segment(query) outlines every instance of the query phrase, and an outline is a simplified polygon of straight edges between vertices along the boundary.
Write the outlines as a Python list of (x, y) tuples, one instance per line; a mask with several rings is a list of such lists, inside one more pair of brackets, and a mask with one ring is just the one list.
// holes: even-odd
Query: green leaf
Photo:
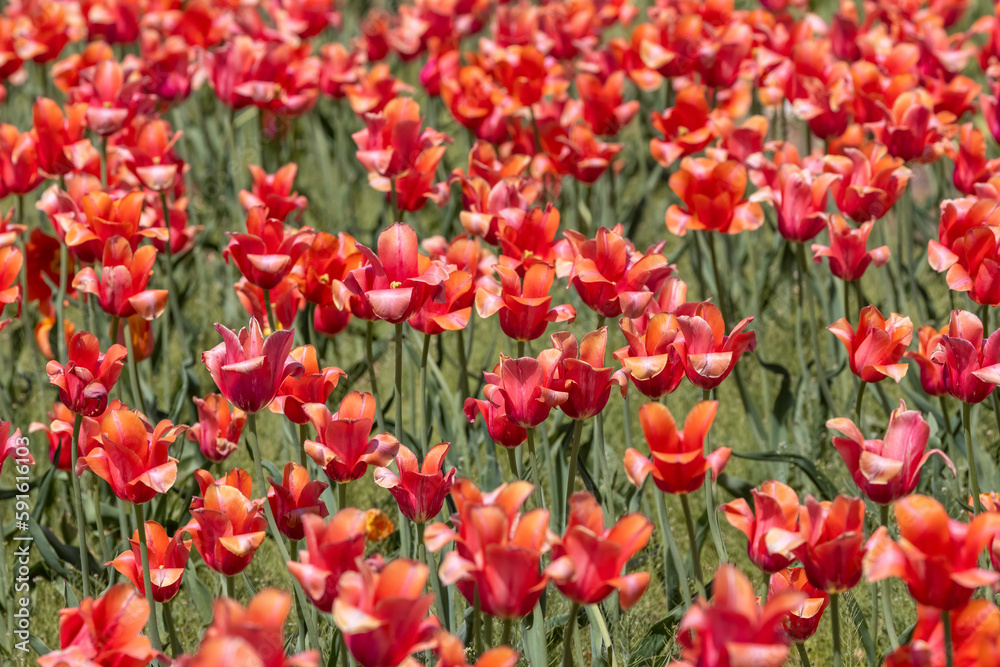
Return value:
[(213, 616), (212, 604), (214, 599), (212, 594), (198, 576), (197, 569), (193, 558), (188, 561), (187, 571), (183, 579), (184, 585), (198, 612), (202, 626), (207, 626), (212, 622)]
[(30, 633), (28, 641), (30, 647), (39, 657), (50, 653), (50, 650), (46, 644), (38, 637)]
[(823, 472), (817, 468), (814, 462), (803, 456), (797, 454), (778, 452), (741, 452), (733, 451), (731, 455), (744, 459), (760, 461), (789, 463), (796, 466), (805, 473), (816, 487), (823, 500), (832, 500), (838, 493), (836, 488)]
[(540, 607), (537, 603), (532, 615), (531, 626), (527, 625), (526, 620), (522, 628), (523, 641), (527, 662), (532, 667), (548, 667), (548, 656), (547, 652), (544, 617)]

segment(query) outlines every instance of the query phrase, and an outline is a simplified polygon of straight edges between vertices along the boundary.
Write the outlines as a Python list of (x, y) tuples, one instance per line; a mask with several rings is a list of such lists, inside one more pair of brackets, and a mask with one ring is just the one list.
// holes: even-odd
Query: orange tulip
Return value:
[(905, 376), (908, 365), (899, 361), (912, 339), (912, 324), (909, 318), (892, 313), (887, 321), (873, 304), (862, 309), (856, 331), (844, 317), (827, 328), (844, 344), (847, 351), (852, 372), (863, 382), (878, 382), (887, 377), (891, 377), (897, 383)]
[(221, 394), (207, 394), (204, 399), (197, 397), (193, 398), (198, 414), (198, 422), (189, 428), (186, 435), (188, 439), (199, 444), (199, 449), (206, 458), (213, 462), (222, 462), (237, 449), (241, 433), (246, 421), (246, 414), (238, 408), (231, 408), (229, 403)]
[(785, 619), (784, 626), (792, 640), (799, 643), (804, 642), (813, 635), (817, 630), (823, 614), (830, 601), (829, 594), (816, 588), (809, 583), (803, 568), (798, 567), (779, 570), (770, 576), (768, 589), (768, 598), (789, 590), (802, 592), (808, 596), (797, 609), (791, 611)]
[(308, 514), (301, 517), (306, 549), (300, 551), (298, 561), (288, 561), (288, 568), (302, 586), (310, 601), (323, 612), (330, 613), (337, 595), (338, 584), (344, 572), (355, 571), (365, 552), (367, 516), (365, 512), (352, 508), (344, 508), (326, 522), (320, 515)]
[(533, 263), (520, 277), (514, 268), (499, 264), (494, 267), (501, 280), (499, 285), (494, 282), (485, 283), (478, 288), (476, 295), (476, 307), (480, 317), (486, 318), (498, 313), (501, 328), (508, 337), (518, 341), (535, 340), (543, 335), (549, 322), (574, 322), (576, 315), (575, 309), (570, 305), (551, 306), (552, 300), (550, 294), (555, 276), (554, 268), (543, 262)]
[(308, 203), (307, 198), (292, 191), (297, 169), (296, 163), (289, 163), (279, 168), (274, 174), (269, 174), (257, 165), (248, 165), (252, 178), (251, 191), (241, 190), (239, 196), (242, 207), (247, 211), (259, 206), (263, 206), (270, 216), (282, 222), (287, 221), (291, 213), (296, 212), (299, 220)]
[(347, 377), (347, 373), (337, 367), (320, 368), (316, 349), (310, 344), (291, 349), (290, 357), (302, 365), (303, 375), (286, 377), (279, 388), (276, 396), (269, 406), (270, 411), (279, 414), (284, 414), (292, 423), (305, 424), (309, 422), (309, 416), (304, 410), (304, 406), (309, 403), (317, 403), (324, 404), (336, 387), (341, 377)]
[(758, 228), (764, 221), (763, 212), (759, 204), (745, 200), (747, 177), (746, 167), (733, 160), (719, 161), (709, 157), (699, 158), (688, 157), (682, 161), (680, 169), (670, 177), (670, 188), (683, 203), (683, 207), (675, 204), (667, 208), (666, 223), (669, 232), (682, 237), (689, 230), (703, 230), (734, 234)]
[(249, 495), (252, 484), (251, 478), (243, 470), (238, 470), (239, 475), (231, 475), (216, 482), (212, 482), (203, 488), (203, 498), (192, 504), (191, 515), (194, 520), (183, 529), (190, 533), (195, 547), (205, 562), (210, 568), (227, 576), (238, 574), (248, 566), (258, 548), (265, 539), (267, 524), (262, 508), (263, 500), (251, 500)]
[(754, 332), (745, 332), (745, 328), (753, 321), (753, 317), (744, 318), (726, 335), (724, 322), (719, 308), (708, 301), (700, 303), (685, 303), (678, 306), (675, 311), (681, 334), (677, 347), (687, 378), (696, 386), (704, 390), (715, 389), (727, 378), (745, 352), (752, 352), (756, 347), (756, 336)]
[(73, 282), (73, 288), (97, 297), (97, 302), (101, 309), (113, 317), (126, 318), (138, 314), (148, 321), (161, 315), (167, 304), (168, 292), (162, 289), (152, 290), (147, 288), (158, 251), (151, 245), (143, 246), (134, 252), (126, 238), (116, 235), (107, 241), (104, 250), (100, 278), (92, 267), (84, 267), (76, 276)]
[(369, 465), (384, 466), (390, 462), (397, 452), (399, 444), (395, 437), (387, 433), (372, 435), (376, 406), (372, 394), (353, 391), (342, 400), (337, 412), (332, 414), (323, 404), (307, 404), (304, 408), (317, 432), (317, 440), (307, 440), (304, 444), (305, 451), (333, 482), (346, 483), (360, 478), (365, 474)]
[(294, 542), (304, 537), (302, 522), (304, 516), (314, 514), (322, 518), (329, 514), (326, 505), (319, 497), (329, 484), (316, 480), (310, 481), (307, 468), (294, 462), (287, 462), (284, 469), (282, 481), (279, 485), (273, 479), (268, 478), (271, 487), (267, 493), (267, 499), (280, 532)]
[[(956, 667), (983, 667), (1000, 664), (1000, 611), (988, 600), (976, 599), (949, 615), (952, 649), (952, 664)], [(946, 664), (944, 619), (939, 609), (917, 605), (917, 619), (910, 642), (887, 656), (884, 667), (937, 667)]]
[(751, 489), (754, 505), (753, 512), (745, 499), (740, 498), (720, 506), (726, 518), (732, 526), (743, 533), (748, 539), (747, 551), (751, 561), (764, 572), (773, 573), (782, 571), (794, 561), (793, 557), (771, 553), (767, 547), (768, 537), (772, 529), (776, 528), (795, 532), (798, 528), (799, 510), (799, 499), (794, 489), (778, 480), (769, 480), (760, 485), (760, 489)]
[(673, 392), (685, 375), (685, 370), (678, 351), (678, 344), (681, 340), (681, 332), (675, 316), (669, 313), (661, 312), (650, 317), (643, 334), (639, 333), (634, 320), (623, 317), (619, 322), (619, 326), (629, 345), (614, 352), (612, 356), (621, 363), (637, 389), (646, 396), (652, 399), (658, 399)]
[[(160, 524), (151, 520), (145, 522), (145, 526), (153, 599), (162, 603), (171, 600), (179, 590), (189, 554), (190, 540), (186, 541), (182, 539), (183, 529), (178, 530), (173, 537), (168, 537), (166, 532)], [(122, 553), (106, 566), (112, 566), (120, 573), (130, 580), (140, 594), (145, 595), (138, 529), (130, 540), (131, 550)]]

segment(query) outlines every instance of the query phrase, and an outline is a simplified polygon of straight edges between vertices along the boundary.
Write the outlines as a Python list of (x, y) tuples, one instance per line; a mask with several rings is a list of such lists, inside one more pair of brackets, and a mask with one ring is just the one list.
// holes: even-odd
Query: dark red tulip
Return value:
[(88, 332), (79, 332), (73, 336), (68, 347), (68, 363), (64, 366), (57, 361), (49, 361), (45, 368), (51, 384), (59, 389), (60, 400), (73, 412), (85, 416), (95, 416), (103, 413), (107, 406), (109, 393), (117, 381), (127, 354), (125, 347), (117, 344), (110, 345), (106, 353), (102, 354), (96, 336)]
[(442, 509), (445, 499), (451, 490), (456, 471), (454, 466), (446, 475), (443, 471), (444, 460), (449, 448), (449, 443), (440, 443), (429, 450), (421, 466), (415, 454), (401, 444), (395, 457), (398, 471), (398, 475), (385, 467), (378, 467), (375, 472), (375, 481), (378, 486), (388, 489), (395, 499), (403, 515), (412, 522), (422, 524), (436, 517)]

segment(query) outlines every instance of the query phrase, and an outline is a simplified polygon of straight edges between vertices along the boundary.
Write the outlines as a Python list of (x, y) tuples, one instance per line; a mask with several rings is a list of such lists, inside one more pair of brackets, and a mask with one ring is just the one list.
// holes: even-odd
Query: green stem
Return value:
[(811, 664), (803, 643), (795, 643), (802, 667), (811, 667)]
[[(431, 338), (430, 334), (425, 333), (424, 338), (421, 359), (420, 380), (420, 398), (422, 422), (421, 427), (421, 431), (415, 441), (418, 449), (425, 451), (429, 450), (429, 412), (427, 396), (427, 364), (429, 353)], [(426, 440), (426, 446), (424, 446)]]
[(140, 385), (140, 381), (138, 373), (138, 366), (134, 352), (134, 347), (131, 332), (131, 326), (127, 323), (130, 321), (126, 318), (125, 322), (126, 326), (125, 337), (128, 355), (130, 385), (133, 396), (134, 406), (139, 408), (144, 415), (146, 411)]
[(508, 618), (502, 619), (502, 630), (500, 642), (500, 645), (505, 646), (509, 646), (511, 642), (513, 621)]
[[(672, 558), (679, 583), (679, 587), (686, 609), (691, 603), (691, 596), (682, 556), (671, 527), (665, 501), (665, 494), (654, 488), (653, 492), (656, 498), (656, 509), (661, 532), (663, 536), (664, 568), (666, 573), (668, 559)], [(668, 587), (667, 592), (667, 600), (670, 596)], [(669, 586), (666, 580), (665, 585)]]
[[(821, 346), (819, 333), (820, 324), (814, 308), (810, 307), (809, 312), (811, 323), (811, 334), (814, 351), (814, 360), (819, 388), (823, 399), (832, 414), (837, 412), (830, 390), (821, 356)], [(809, 266), (805, 254), (805, 244), (798, 244), (797, 250), (800, 272), (804, 282), (809, 273)], [(813, 288), (814, 296), (818, 302), (820, 296), (814, 285)]]
[(526, 342), (522, 340), (517, 340), (517, 358), (521, 358), (524, 357), (525, 353)]
[(374, 321), (368, 321), (366, 331), (366, 357), (368, 364), (369, 379), (371, 386), (371, 392), (375, 400), (376, 406), (376, 418), (379, 432), (384, 434), (385, 430), (384, 418), (382, 410), (383, 406), (380, 398), (374, 366), (373, 347), (373, 343), (372, 345)]
[(839, 593), (830, 593), (830, 611), (832, 630), (833, 656), (833, 663), (834, 667), (842, 667), (843, 663), (840, 629)]
[[(302, 607), (306, 608), (304, 596), (297, 579), (291, 576), (287, 569), (287, 564), (291, 559), (286, 549), (269, 503), (263, 503), (268, 524), (271, 534), (277, 546), (282, 563), (285, 567), (285, 573), (291, 581), (294, 593)], [(254, 460), (257, 484), (262, 493), (268, 488), (264, 475), (257, 428), (257, 413), (251, 413), (247, 415), (252, 437), (251, 450)], [(314, 620), (310, 614), (307, 618), (307, 635), (312, 646), (321, 646), (317, 640), (318, 635)]]
[(450, 618), (450, 593), (447, 589), (443, 591), (433, 553), (426, 549), (424, 542), (425, 523), (417, 524), (418, 552), (422, 552), (428, 566), (432, 591), (434, 594), (439, 618), (443, 628), (450, 630), (451, 623)]
[(172, 602), (165, 602), (162, 606), (165, 628), (169, 636), (171, 649), (175, 657), (179, 656), (184, 652), (177, 636), (176, 629), (172, 614)]
[(843, 317), (848, 320), (850, 320), (850, 315), (849, 317), (850, 309), (849, 283), (841, 281), (841, 284), (843, 288)]
[(515, 448), (503, 447), (506, 451), (511, 471), (513, 478), (517, 480), (522, 479), (522, 473), (519, 471), (516, 458), (516, 452)]
[(863, 403), (863, 397), (868, 383), (864, 381), (860, 381), (857, 389), (855, 405), (855, 416), (858, 428), (864, 433), (863, 415), (862, 411)]
[(68, 247), (64, 241), (60, 245), (60, 264), (59, 289), (56, 304), (57, 330), (57, 344), (58, 358), (61, 363), (67, 361), (67, 354), (65, 332), (64, 302), (66, 297), (66, 289), (68, 269)]
[(158, 652), (162, 652), (162, 645), (160, 640), (157, 619), (157, 607), (153, 595), (153, 591), (151, 582), (148, 549), (143, 506), (139, 504), (133, 504), (134, 515), (139, 537), (145, 594), (149, 609), (149, 615), (147, 623), (147, 633), (151, 640), (154, 649)]
[(86, 532), (87, 528), (83, 511), (82, 494), (80, 479), (75, 470), (75, 464), (79, 457), (79, 438), (83, 415), (75, 414), (71, 446), (71, 468), (69, 472), (71, 478), (77, 527), (80, 559), (81, 565), (83, 598), (90, 597), (90, 584), (89, 555), (86, 542)]
[(95, 475), (92, 477), (91, 494), (92, 492), (91, 502), (93, 507), (98, 536), (98, 542), (101, 552), (102, 561), (106, 563), (112, 560), (113, 556), (107, 543), (100, 506), (101, 488), (100, 484), (102, 480)]
[(403, 431), (402, 416), (403, 412), (402, 389), (402, 347), (403, 327), (402, 323), (397, 323), (395, 327), (395, 380), (394, 388), (395, 426), (394, 430), (396, 439), (401, 443), (403, 442)]
[(271, 313), (272, 307), (270, 293), (270, 289), (262, 289), (264, 304), (264, 327), (267, 331), (272, 332), (275, 330), (271, 328)]
[(344, 509), (348, 506), (347, 503), (347, 483), (337, 483), (338, 501), (338, 511)]
[(107, 190), (109, 178), (109, 172), (110, 168), (107, 148), (108, 142), (108, 136), (101, 136), (101, 154), (103, 161), (103, 168), (101, 172), (101, 178), (102, 190)]
[(698, 586), (700, 594), (704, 597), (704, 582), (700, 559), (700, 555), (694, 523), (688, 499), (686, 494), (679, 494), (679, 496), (684, 514), (691, 549), (693, 573)]
[(298, 455), (299, 465), (306, 468), (307, 464), (305, 449), (305, 443), (307, 439), (307, 429), (306, 424), (299, 424), (299, 440)]
[(974, 515), (977, 515), (983, 511), (978, 480), (978, 475), (975, 462), (972, 438), (971, 413), (971, 405), (967, 403), (963, 403), (963, 423), (965, 435), (966, 452), (969, 465), (971, 490), (973, 497), (973, 507)]
[(573, 667), (573, 663), (571, 643), (573, 634), (576, 624), (576, 619), (581, 605), (575, 601), (571, 603), (571, 607), (563, 635), (563, 656), (562, 663), (563, 667)]
[(236, 593), (235, 588), (236, 584), (235, 580), (235, 576), (225, 576), (224, 574), (223, 579), (225, 586), (225, 597), (236, 600)]
[(577, 472), (577, 462), (581, 442), (581, 438), (584, 422), (583, 420), (575, 420), (574, 427), (572, 444), (569, 462), (569, 471), (567, 481), (566, 502), (568, 503), (570, 498), (574, 491)]
[[(706, 513), (711, 535), (720, 563), (729, 563), (728, 553), (725, 547), (719, 526), (714, 497), (714, 484), (711, 471), (706, 471), (703, 485), (705, 490), (706, 506)], [(709, 455), (710, 440), (707, 433), (703, 442), (705, 456)], [(703, 390), (703, 400), (707, 402), (710, 398), (710, 390)]]
[(478, 584), (474, 584), (473, 617), (473, 627), (471, 635), (474, 646), (475, 655), (481, 655), (483, 651), (482, 622), (482, 615), (481, 602), (479, 593)]
[(609, 451), (605, 441), (603, 413), (598, 413), (595, 417), (595, 437), (603, 462), (601, 472), (602, 491), (605, 501), (606, 524), (610, 526), (616, 522), (616, 513), (613, 493), (612, 476), (613, 465)]
[(166, 412), (170, 412), (171, 367), (170, 362), (170, 301), (175, 298), (175, 288), (173, 280), (173, 268), (171, 238), (170, 213), (168, 206), (167, 193), (161, 190), (160, 197), (167, 237), (165, 243), (165, 257), (164, 261), (168, 287), (167, 304), (162, 316), (161, 333), (162, 366), (161, 370), (163, 386), (163, 399)]
[(461, 393), (461, 398), (464, 399), (471, 396), (468, 377), (467, 360), (464, 338), (464, 330), (457, 330), (457, 347), (459, 371), (459, 390)]
[[(889, 584), (889, 580), (884, 580), (878, 584), (881, 590), (883, 613), (886, 619), (886, 629), (893, 652), (900, 647), (897, 634), (894, 623), (891, 603), (889, 599), (890, 595)], [(880, 514), (881, 523), (888, 531), (889, 517), (889, 505), (880, 505)], [(873, 632), (873, 637), (877, 638), (877, 632)], [(873, 626), (877, 629), (877, 625)]]
[(710, 257), (713, 272), (713, 276), (718, 294), (719, 302), (719, 306), (725, 322), (731, 322), (731, 314), (729, 311), (729, 303), (728, 296), (724, 289), (718, 264), (715, 243), (715, 237), (712, 232), (708, 232), (707, 242), (709, 247)]
[(951, 624), (949, 611), (943, 610), (941, 613), (941, 620), (944, 631), (944, 642), (946, 667), (953, 667), (954, 663), (954, 655)]

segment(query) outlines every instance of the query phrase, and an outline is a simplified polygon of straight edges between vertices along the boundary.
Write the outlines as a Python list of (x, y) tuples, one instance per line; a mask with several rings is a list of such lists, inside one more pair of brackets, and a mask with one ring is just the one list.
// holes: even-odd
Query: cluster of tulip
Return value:
[[(827, 11), (800, 0), (760, 0), (761, 8), (736, 10), (734, 0), (550, 0), (416, 0), (360, 11), (328, 0), (18, 0), (0, 12), (0, 113), (0, 255), (0, 411), (0, 468), (27, 437), (47, 448), (50, 465), (31, 478), (36, 510), (0, 533), (28, 529), (40, 558), (30, 576), (59, 583), (58, 649), (33, 634), (29, 644), (43, 667), (330, 665), (478, 667), (549, 666), (548, 648), (558, 645), (564, 667), (585, 664), (578, 628), (590, 626), (590, 664), (651, 663), (687, 667), (810, 664), (806, 642), (830, 619), (829, 663), (844, 664), (841, 622), (850, 617), (868, 665), (1000, 666), (1000, 478), (975, 417), (991, 409), (1000, 425), (1000, 329), (990, 333), (990, 309), (1000, 306), (1000, 156), (1000, 54), (1000, 6), (969, 12), (968, 0), (844, 0)], [(0, 556), (1, 657), (17, 659), (14, 583), (6, 549)], [(742, 405), (742, 425), (759, 449), (711, 447), (709, 432), (725, 404)], [(782, 359), (747, 368), (759, 340), (795, 349), (796, 380)], [(738, 458), (768, 462), (750, 483), (723, 469)], [(719, 515), (747, 539), (746, 557), (730, 557)], [(247, 574), (269, 557), (282, 565), (259, 593)], [(249, 321), (247, 328), (204, 327), (215, 305), (226, 322)], [(679, 549), (670, 521), (682, 515), (691, 553)], [(946, 298), (951, 320), (917, 330), (903, 312), (936, 324)], [(852, 594), (864, 578), (872, 607), (866, 618)], [(178, 625), (172, 612), (179, 596), (198, 609)], [(882, 418), (864, 409), (867, 386), (879, 397)], [(394, 374), (380, 382), (381, 357), (391, 348)], [(622, 613), (641, 602), (653, 624)], [(793, 312), (795, 342), (776, 331)], [(892, 594), (891, 578), (904, 581), (911, 601)], [(450, 146), (464, 147), (461, 167), (449, 167)], [(695, 279), (700, 301), (690, 300), (682, 273)], [(253, 135), (252, 165), (236, 136)], [(851, 486), (846, 494), (828, 479), (832, 468)], [(631, 446), (635, 415), (647, 446)], [(689, 408), (681, 428), (667, 406)], [(295, 158), (319, 167), (300, 178)], [(953, 399), (961, 405), (960, 427), (948, 415)], [(761, 570), (757, 584), (733, 560)], [(918, 366), (919, 383), (907, 380), (908, 358)], [(768, 375), (783, 379), (774, 404)], [(899, 245), (868, 245), (893, 233)]]

